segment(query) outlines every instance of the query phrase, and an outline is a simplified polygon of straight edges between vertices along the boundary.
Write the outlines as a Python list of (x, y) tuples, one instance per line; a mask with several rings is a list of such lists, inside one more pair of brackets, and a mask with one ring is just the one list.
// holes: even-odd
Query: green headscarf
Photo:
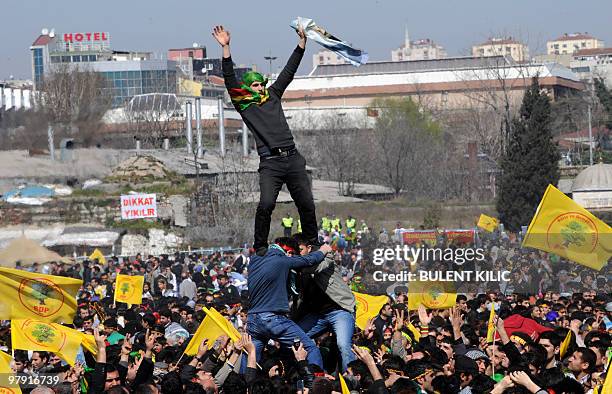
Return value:
[[(269, 93), (265, 86), (268, 81), (262, 74), (254, 71), (248, 71), (243, 76), (241, 88), (237, 89), (230, 89), (230, 96), (233, 103), (239, 106), (241, 111), (246, 109), (252, 104), (261, 105), (269, 99)], [(264, 86), (264, 90), (262, 94), (255, 91), (249, 86), (254, 82), (259, 82)]]

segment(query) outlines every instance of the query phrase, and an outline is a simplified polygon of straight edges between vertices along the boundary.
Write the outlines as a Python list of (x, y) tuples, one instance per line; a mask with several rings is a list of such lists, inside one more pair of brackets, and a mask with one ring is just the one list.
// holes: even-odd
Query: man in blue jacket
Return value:
[(330, 245), (324, 245), (317, 251), (304, 256), (299, 256), (299, 247), (294, 239), (286, 237), (276, 238), (274, 245), (270, 245), (267, 252), (264, 256), (252, 256), (249, 268), (248, 282), (249, 296), (249, 307), (247, 323), (247, 331), (251, 336), (256, 348), (257, 361), (261, 358), (262, 349), (270, 339), (280, 342), (283, 347), (287, 349), (293, 344), (295, 339), (299, 339), (308, 353), (307, 358), (308, 362), (323, 368), (321, 353), (312, 339), (308, 337), (298, 325), (288, 318), (289, 311), (287, 287), (287, 281), (290, 270), (317, 265), (323, 261), (326, 254), (332, 251)]

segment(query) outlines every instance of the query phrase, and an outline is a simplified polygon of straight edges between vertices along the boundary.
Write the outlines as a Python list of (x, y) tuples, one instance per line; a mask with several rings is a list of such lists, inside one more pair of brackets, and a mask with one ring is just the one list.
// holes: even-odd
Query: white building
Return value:
[(589, 81), (593, 78), (603, 78), (607, 86), (612, 86), (612, 48), (596, 48), (594, 49), (586, 49), (575, 52), (572, 57), (570, 64), (571, 69), (584, 81)]
[(348, 63), (344, 58), (333, 52), (328, 50), (323, 49), (313, 55), (313, 68), (319, 65), (327, 65), (346, 64)]
[(565, 33), (564, 35), (553, 40), (547, 41), (547, 54), (572, 54), (581, 50), (587, 49), (604, 48), (604, 42), (586, 33), (575, 33), (569, 34)]
[(403, 45), (396, 49), (391, 51), (391, 55), (392, 61), (405, 61), (420, 60), (439, 59), (446, 58), (447, 54), (445, 50), (442, 46), (438, 45), (428, 38), (411, 41), (409, 35), (408, 31), (406, 28), (405, 37), (405, 41)]
[(516, 61), (521, 62), (529, 60), (529, 50), (526, 45), (510, 37), (506, 38), (491, 38), (485, 42), (472, 47), (472, 55), (475, 57), (482, 57), (501, 56), (510, 57)]

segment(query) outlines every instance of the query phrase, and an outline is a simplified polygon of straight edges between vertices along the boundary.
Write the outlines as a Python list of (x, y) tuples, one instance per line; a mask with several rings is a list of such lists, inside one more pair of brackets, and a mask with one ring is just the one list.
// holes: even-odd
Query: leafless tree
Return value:
[[(53, 126), (57, 136), (61, 135), (77, 137), (82, 144), (86, 146), (94, 142), (102, 127), (102, 118), (111, 105), (111, 96), (106, 88), (106, 81), (102, 75), (92, 71), (86, 67), (81, 67), (74, 64), (58, 64), (53, 67), (49, 73), (45, 74), (40, 90), (35, 96), (36, 115), (43, 117)], [(38, 131), (46, 136), (46, 129)]]
[(169, 137), (175, 126), (179, 121), (178, 116), (181, 111), (181, 105), (175, 94), (161, 93), (152, 93), (134, 96), (125, 106), (125, 113), (127, 128), (133, 135), (140, 139), (145, 147), (161, 148), (164, 139)]
[[(354, 195), (356, 183), (366, 181), (370, 162), (370, 155), (369, 144), (366, 131), (354, 128), (346, 128), (344, 116), (336, 114), (330, 114), (322, 117), (320, 121), (319, 130), (313, 132), (309, 138), (311, 142), (306, 149), (310, 162), (319, 169), (319, 174), (326, 178), (338, 182), (338, 195)], [(300, 141), (300, 148), (304, 147), (304, 141)]]

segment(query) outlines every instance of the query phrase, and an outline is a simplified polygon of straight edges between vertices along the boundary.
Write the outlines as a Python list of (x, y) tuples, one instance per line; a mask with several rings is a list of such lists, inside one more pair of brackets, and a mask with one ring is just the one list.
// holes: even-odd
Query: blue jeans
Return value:
[(342, 358), (342, 365), (343, 371), (347, 371), (347, 364), (356, 359), (352, 351), (352, 337), (354, 332), (355, 322), (355, 315), (343, 309), (337, 309), (323, 314), (317, 313), (310, 313), (300, 320), (299, 325), (306, 333), (310, 338), (314, 338), (329, 330), (330, 326), (335, 335), (337, 344)]
[(293, 344), (294, 338), (299, 338), (307, 352), (307, 360), (309, 364), (314, 364), (323, 369), (323, 365), (321, 353), (313, 340), (295, 323), (283, 315), (269, 312), (262, 312), (260, 313), (248, 314), (247, 323), (247, 332), (251, 337), (256, 349), (257, 360), (259, 361), (264, 347), (270, 339), (280, 342), (282, 347), (289, 349)]

